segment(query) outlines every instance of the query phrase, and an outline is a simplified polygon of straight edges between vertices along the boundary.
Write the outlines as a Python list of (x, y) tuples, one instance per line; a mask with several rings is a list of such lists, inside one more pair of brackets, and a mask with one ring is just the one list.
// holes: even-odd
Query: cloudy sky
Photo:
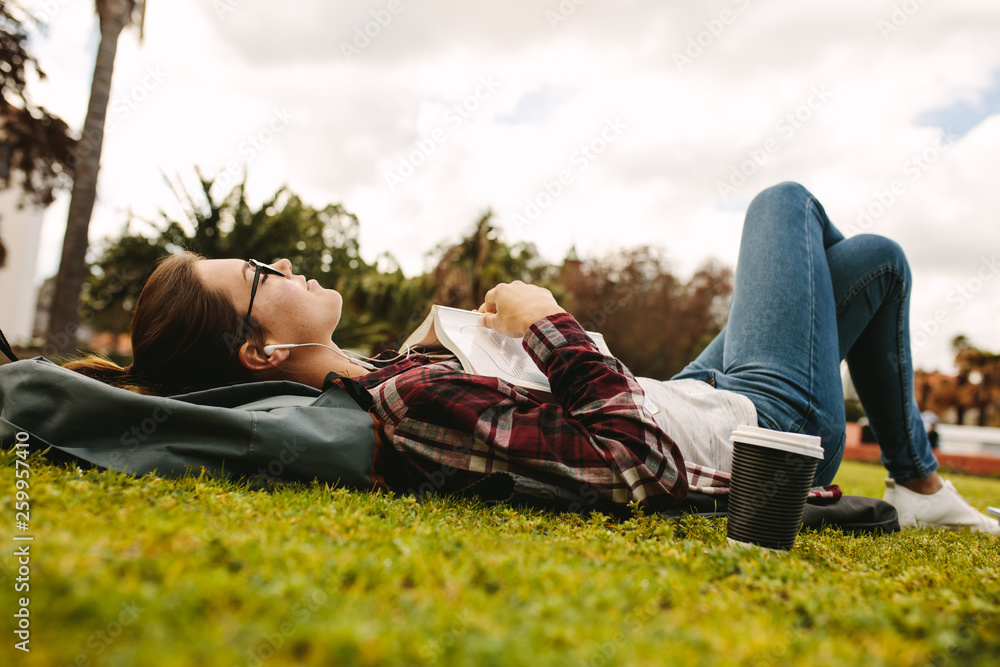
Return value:
[[(284, 184), (316, 206), (340, 201), (361, 218), (361, 252), (368, 260), (389, 251), (410, 276), (425, 269), (426, 252), (442, 240), (459, 238), (486, 207), (492, 207), (508, 241), (532, 241), (549, 261), (560, 262), (572, 244), (584, 258), (643, 243), (662, 244), (678, 273), (686, 275), (708, 257), (735, 266), (743, 212), (756, 192), (782, 180), (798, 180), (814, 192), (845, 233), (875, 232), (895, 238), (909, 254), (916, 282), (912, 315), (916, 364), (925, 368), (951, 368), (950, 338), (963, 332), (981, 347), (1000, 351), (1000, 5), (994, 0), (844, 0), (836, 3), (748, 0), (672, 3), (650, 0), (385, 0), (377, 1), (152, 0), (142, 44), (133, 30), (120, 38), (91, 240), (120, 231), (129, 211), (151, 218), (176, 206), (160, 171), (194, 182), (195, 165), (228, 181), (248, 168), (250, 197), (259, 202)], [(32, 96), (78, 128), (83, 124), (98, 36), (92, 3), (81, 0), (25, 0), (50, 26), (35, 48), (50, 78)], [(38, 280), (55, 272), (69, 198), (64, 196), (46, 212)]]

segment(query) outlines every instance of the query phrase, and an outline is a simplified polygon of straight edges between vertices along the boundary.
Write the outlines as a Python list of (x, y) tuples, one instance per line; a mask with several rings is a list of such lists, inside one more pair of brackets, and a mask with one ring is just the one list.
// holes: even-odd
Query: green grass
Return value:
[[(50, 466), (31, 458), (31, 654), (15, 651), (11, 631), (16, 564), (10, 546), (2, 548), (3, 664), (32, 665), (417, 665), (836, 665), (997, 665), (1000, 659), (1000, 539), (928, 529), (878, 537), (850, 537), (833, 530), (802, 534), (793, 551), (782, 556), (727, 546), (724, 520), (639, 518), (617, 523), (597, 514), (588, 518), (438, 497), (425, 501), (304, 484), (260, 490), (204, 477), (175, 481)], [(876, 466), (846, 462), (837, 481), (848, 494), (880, 497), (884, 472)], [(949, 476), (974, 505), (1000, 504), (1000, 480)], [(13, 531), (13, 455), (0, 456), (5, 543)]]

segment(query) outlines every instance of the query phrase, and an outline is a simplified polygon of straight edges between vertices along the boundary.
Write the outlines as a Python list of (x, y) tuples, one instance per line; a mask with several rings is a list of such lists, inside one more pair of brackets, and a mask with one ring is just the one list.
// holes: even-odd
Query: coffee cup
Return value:
[(728, 505), (727, 536), (731, 544), (754, 545), (768, 549), (785, 551), (792, 548), (800, 528), (805, 505), (819, 461), (824, 457), (820, 437), (739, 425), (733, 432), (730, 439), (733, 445), (733, 458), (730, 493)]

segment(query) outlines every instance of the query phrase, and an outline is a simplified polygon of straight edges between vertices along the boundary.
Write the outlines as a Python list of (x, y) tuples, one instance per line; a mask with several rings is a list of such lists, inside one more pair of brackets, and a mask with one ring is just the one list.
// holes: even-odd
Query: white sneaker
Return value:
[(883, 499), (893, 505), (896, 509), (901, 527), (919, 527), (936, 526), (956, 530), (967, 528), (973, 531), (1000, 536), (1000, 522), (977, 511), (957, 492), (950, 481), (943, 481), (943, 488), (933, 494), (927, 495), (917, 493), (897, 484), (891, 479), (886, 479), (886, 489)]

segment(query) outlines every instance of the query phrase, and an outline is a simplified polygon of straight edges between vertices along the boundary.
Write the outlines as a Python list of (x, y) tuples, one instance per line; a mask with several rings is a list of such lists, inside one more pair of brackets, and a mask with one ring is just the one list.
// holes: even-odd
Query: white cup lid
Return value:
[(797, 453), (822, 459), (824, 454), (821, 445), (821, 438), (817, 436), (779, 431), (744, 425), (740, 425), (733, 432), (730, 439), (732, 443), (736, 441)]

